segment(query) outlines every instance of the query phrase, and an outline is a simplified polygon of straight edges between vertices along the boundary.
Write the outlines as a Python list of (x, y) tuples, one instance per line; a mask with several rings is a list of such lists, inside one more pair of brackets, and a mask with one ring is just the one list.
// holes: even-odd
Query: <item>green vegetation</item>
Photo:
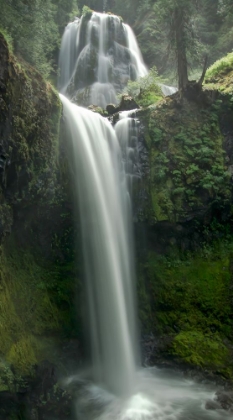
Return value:
[(27, 251), (18, 251), (15, 245), (11, 245), (7, 251), (3, 247), (1, 250), (1, 284), (0, 305), (1, 309), (0, 322), (0, 333), (1, 337), (0, 350), (0, 355), (11, 364), (22, 374), (26, 374), (31, 372), (33, 367), (43, 356), (43, 344), (40, 343), (40, 336), (53, 332), (59, 331), (61, 327), (62, 314), (51, 299), (47, 290), (40, 290), (41, 281), (48, 282), (51, 275), (46, 269), (39, 266), (35, 261), (34, 257)]
[(206, 79), (211, 79), (218, 76), (223, 75), (233, 70), (233, 53), (230, 53), (226, 56), (216, 61), (207, 71), (206, 75)]
[(93, 12), (94, 11), (87, 6), (85, 4), (82, 9), (82, 14), (84, 17), (85, 18), (90, 19), (91, 16)]
[(184, 99), (182, 105), (171, 99), (167, 98), (157, 104), (157, 108), (149, 108), (142, 116), (146, 126), (145, 136), (150, 160), (150, 173), (144, 183), (150, 197), (150, 202), (145, 202), (144, 213), (141, 217), (152, 222), (170, 221), (171, 222), (184, 221), (189, 218), (189, 215), (194, 213), (199, 216), (212, 206), (217, 204), (221, 207), (230, 203), (232, 198), (230, 175), (227, 169), (223, 147), (223, 137), (221, 133), (219, 120), (222, 101), (218, 99), (211, 105), (203, 108), (197, 103)]
[(63, 33), (65, 25), (69, 22), (70, 19), (79, 13), (76, 0), (61, 0), (57, 1), (49, 0), (32, 0), (28, 1), (18, 0), (11, 1), (0, 0), (1, 13), (0, 18), (0, 26), (8, 33), (11, 38), (15, 53), (23, 57), (26, 61), (34, 66), (47, 78), (53, 75), (57, 67), (57, 54), (59, 47), (61, 34)]
[[(50, 348), (56, 345), (57, 336), (61, 339), (63, 335), (76, 334), (74, 323), (75, 318), (74, 307), (75, 284), (77, 285), (74, 259), (73, 230), (70, 214), (62, 206), (69, 188), (66, 184), (69, 180), (67, 163), (63, 153), (59, 172), (58, 174), (59, 152), (59, 140), (61, 109), (61, 104), (57, 94), (50, 84), (45, 82), (38, 71), (15, 58), (10, 51), (4, 37), (0, 31), (2, 77), (1, 82), (4, 87), (0, 107), (0, 122), (2, 129), (3, 159), (7, 164), (1, 180), (0, 195), (1, 200), (0, 211), (0, 232), (2, 245), (0, 251), (0, 312), (0, 358), (12, 366), (18, 375), (33, 374), (33, 366), (42, 360), (52, 357), (53, 352)], [(13, 223), (15, 237), (11, 234)]]
[(129, 81), (126, 88), (124, 89), (123, 94), (125, 93), (134, 98), (134, 99), (140, 106), (145, 107), (149, 106), (156, 103), (162, 99), (163, 95), (160, 88), (159, 83), (162, 83), (162, 81), (158, 74), (156, 67), (153, 67), (150, 71), (147, 76), (143, 77), (136, 81)]
[(230, 98), (230, 102), (232, 105), (233, 99), (233, 53), (231, 53), (219, 60), (215, 63), (207, 70), (204, 88), (208, 90), (217, 91), (224, 95), (225, 98)]
[(1, 282), (0, 305), (1, 309), (0, 320), (0, 333), (1, 337), (0, 348), (0, 357), (14, 367), (19, 374), (32, 374), (34, 365), (47, 358), (54, 358), (50, 348), (56, 345), (56, 336), (60, 339), (68, 333), (70, 335), (73, 328), (75, 315), (73, 311), (75, 287), (75, 280), (74, 263), (68, 261), (61, 264), (53, 261), (47, 262), (41, 257), (35, 257), (36, 249), (22, 248), (12, 236), (1, 249), (0, 262), (0, 274)]
[(147, 260), (141, 268), (141, 275), (145, 279), (143, 288), (139, 282), (139, 295), (140, 317), (143, 327), (147, 331), (154, 331), (161, 336), (168, 335), (173, 338), (172, 345), (166, 350), (166, 354), (182, 360), (194, 366), (198, 366), (218, 372), (227, 377), (233, 377), (233, 365), (229, 363), (231, 350), (228, 344), (232, 338), (232, 268), (233, 244), (232, 239), (230, 235), (210, 244), (203, 243), (199, 250), (195, 252), (182, 253), (173, 247), (173, 252), (164, 257), (154, 253), (149, 253)]
[(214, 368), (215, 372), (228, 376), (232, 377), (233, 371), (233, 365), (228, 368), (230, 353), (229, 349), (224, 345), (222, 340), (218, 334), (209, 333), (209, 335), (196, 331), (190, 331), (186, 332), (182, 332), (174, 338), (173, 347), (173, 351), (174, 355), (180, 356), (184, 361), (192, 365), (200, 367), (212, 369)]
[(46, 197), (50, 196), (50, 201), (52, 200), (51, 187), (55, 183), (58, 151), (61, 108), (61, 104), (57, 94), (50, 84), (45, 82), (39, 73), (31, 67), (27, 65), (22, 61), (16, 60), (9, 50), (4, 38), (0, 31), (0, 37), (2, 48), (1, 64), (4, 71), (4, 79), (1, 80), (7, 87), (7, 92), (3, 92), (2, 99), (0, 106), (0, 122), (4, 128), (9, 124), (9, 129), (3, 131), (2, 138), (4, 146), (4, 158), (6, 162), (10, 161), (11, 165), (7, 172), (10, 174), (15, 173), (17, 178), (17, 186), (11, 183), (9, 174), (5, 182), (5, 186), (0, 189), (2, 200), (0, 215), (6, 225), (6, 216), (11, 214), (11, 204), (4, 200), (4, 194), (5, 188), (8, 188), (9, 194), (14, 194), (14, 201), (23, 204), (26, 199), (27, 206), (31, 200), (31, 205), (36, 197)]
[[(127, 22), (132, 25), (137, 37), (144, 57), (149, 68), (155, 66), (159, 69), (159, 74), (168, 75), (172, 80), (178, 76), (173, 72), (173, 76), (171, 70), (175, 68), (174, 62), (177, 58), (177, 50), (171, 33), (175, 27), (172, 23), (174, 8), (183, 7), (189, 20), (188, 29), (185, 37), (187, 50), (188, 65), (197, 75), (202, 67), (204, 54), (208, 53), (211, 64), (223, 54), (231, 51), (233, 47), (233, 35), (232, 26), (233, 8), (231, 0), (199, 0), (195, 2), (188, 0), (166, 0), (162, 1), (144, 0), (129, 0), (126, 4), (125, 0), (107, 0), (106, 5), (106, 12), (120, 15)], [(104, 4), (103, 0), (35, 0), (31, 1), (15, 0), (0, 0), (1, 12), (0, 25), (11, 37), (15, 52), (20, 55), (27, 61), (34, 66), (47, 77), (54, 79), (57, 72), (57, 57), (62, 34), (67, 23), (75, 17), (80, 15), (82, 9), (85, 16), (90, 10), (103, 11)]]
[[(137, 36), (141, 50), (148, 66), (151, 67), (155, 65), (158, 69), (160, 74), (170, 75), (172, 84), (177, 76), (173, 70), (174, 68), (174, 39), (170, 39), (172, 31), (168, 29), (172, 21), (170, 9), (182, 5), (191, 17), (191, 22), (189, 23), (187, 36), (188, 62), (192, 69), (196, 69), (199, 73), (203, 65), (203, 57), (207, 53), (211, 64), (225, 54), (233, 49), (233, 32), (232, 28), (233, 6), (231, 0), (203, 0), (199, 1), (181, 0), (168, 0), (164, 1), (142, 0), (129, 0), (127, 3), (123, 0), (116, 0), (113, 2), (108, 0), (108, 10), (121, 15), (125, 21), (131, 24)], [(86, 0), (86, 4), (92, 3), (94, 9), (93, 0)]]

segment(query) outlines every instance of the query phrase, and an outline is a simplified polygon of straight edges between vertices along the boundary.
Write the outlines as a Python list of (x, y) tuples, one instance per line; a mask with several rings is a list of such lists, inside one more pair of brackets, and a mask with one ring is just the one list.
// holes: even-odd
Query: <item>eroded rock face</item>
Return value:
[[(157, 362), (166, 364), (175, 361), (180, 367), (184, 362), (187, 366), (198, 367), (202, 371), (204, 367), (211, 380), (219, 377), (224, 381), (232, 379), (232, 315), (233, 311), (232, 298), (232, 192), (232, 119), (233, 111), (231, 97), (206, 91), (200, 93), (205, 99), (196, 98), (193, 89), (191, 98), (185, 96), (181, 99), (178, 94), (144, 110), (138, 110), (137, 117), (140, 121), (139, 146), (140, 144), (139, 163), (142, 169), (140, 179), (134, 191), (134, 208), (137, 252), (137, 261), (140, 261), (138, 275), (139, 314), (142, 331), (148, 334), (152, 331), (157, 339), (149, 341), (148, 357)], [(220, 285), (221, 293), (216, 292)], [(219, 303), (215, 302), (218, 295)]]
[(136, 114), (144, 127), (143, 133), (144, 137), (144, 148), (148, 154), (149, 171), (143, 178), (139, 189), (135, 196), (135, 208), (137, 209), (140, 200), (137, 196), (142, 194), (148, 198), (142, 202), (139, 221), (158, 228), (162, 226), (168, 233), (171, 241), (184, 236), (185, 225), (194, 232), (192, 225), (194, 221), (207, 224), (215, 217), (223, 222), (230, 219), (231, 215), (232, 192), (232, 169), (231, 137), (233, 130), (229, 122), (233, 112), (230, 100), (221, 106), (221, 96), (207, 106), (207, 101), (201, 106), (199, 102), (191, 101), (185, 98), (181, 101), (177, 96), (173, 99), (167, 98), (156, 107), (151, 107), (144, 111), (140, 111)]
[(58, 137), (61, 108), (60, 101), (50, 85), (45, 83), (39, 73), (32, 68), (16, 61), (10, 52), (4, 37), (0, 33), (0, 58), (1, 62), (0, 79), (0, 185), (1, 193), (0, 216), (0, 235), (3, 236), (10, 231), (13, 221), (12, 214), (18, 206), (22, 207), (26, 202), (27, 206), (38, 199), (45, 199), (49, 201), (53, 200), (56, 171), (56, 152), (58, 145)]
[(233, 391), (218, 391), (216, 394), (215, 400), (218, 405), (223, 409), (228, 411), (233, 412)]
[[(58, 338), (65, 335), (76, 336), (72, 325), (77, 325), (77, 313), (74, 314), (74, 298), (77, 286), (77, 272), (74, 260), (74, 233), (72, 214), (72, 188), (69, 177), (67, 144), (62, 125), (60, 128), (61, 104), (58, 96), (51, 86), (45, 82), (37, 71), (12, 55), (2, 34), (0, 34), (0, 216), (0, 240), (1, 244), (0, 263), (0, 337), (0, 419), (5, 419), (22, 417), (34, 420), (49, 418), (55, 413), (55, 418), (64, 418), (70, 409), (70, 399), (58, 385), (56, 371), (59, 361), (51, 359), (65, 344)], [(47, 369), (42, 363), (44, 359), (48, 360)], [(59, 141), (59, 130), (63, 141)]]

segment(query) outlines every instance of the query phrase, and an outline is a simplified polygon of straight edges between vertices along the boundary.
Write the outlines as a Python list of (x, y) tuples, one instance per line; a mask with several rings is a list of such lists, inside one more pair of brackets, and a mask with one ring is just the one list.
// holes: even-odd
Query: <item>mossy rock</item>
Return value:
[[(79, 319), (80, 315), (80, 309), (75, 307), (75, 295), (79, 285), (75, 268), (75, 263), (67, 257), (63, 262), (52, 260), (51, 256), (49, 261), (44, 259), (42, 253), (35, 252), (36, 248), (26, 248), (21, 244), (11, 237), (2, 245), (0, 259), (0, 305), (1, 309), (0, 318), (0, 357), (14, 367), (15, 371), (21, 375), (33, 374), (34, 366), (40, 363), (44, 359), (53, 361), (53, 354), (57, 353), (54, 349), (58, 348), (63, 338), (68, 337), (76, 337), (80, 331)], [(53, 248), (58, 245), (62, 256), (62, 246), (57, 235)], [(68, 254), (67, 245), (63, 236), (61, 240)]]
[(175, 338), (173, 342), (172, 351), (176, 357), (180, 357), (181, 360), (193, 366), (204, 368), (211, 370), (215, 373), (221, 374), (227, 378), (232, 378), (233, 372), (233, 364), (229, 362), (231, 355), (229, 349), (224, 344), (221, 338), (216, 334), (204, 334), (199, 331), (192, 331), (180, 332)]
[(12, 212), (17, 206), (29, 205), (37, 199), (52, 201), (54, 197), (59, 139), (59, 133), (61, 110), (61, 105), (58, 95), (50, 84), (45, 82), (40, 74), (33, 68), (13, 56), (2, 33), (0, 33), (0, 57), (1, 61), (0, 84), (1, 97), (0, 108), (0, 134), (1, 140), (0, 153), (1, 157), (0, 180), (0, 226), (3, 225), (0, 234), (4, 236), (10, 229), (13, 221)]
[(232, 268), (233, 243), (230, 235), (226, 238), (223, 234), (223, 238), (208, 244), (204, 242), (198, 251), (192, 252), (183, 252), (173, 246), (173, 251), (165, 256), (160, 256), (153, 252), (149, 253), (145, 262), (140, 266), (138, 287), (139, 303), (139, 314), (143, 332), (148, 333), (152, 331), (157, 337), (170, 337), (173, 344), (164, 352), (166, 357), (172, 357), (181, 362), (220, 374), (225, 378), (233, 378), (232, 351), (232, 321), (233, 317)]
[(196, 219), (203, 220), (206, 214), (211, 214), (213, 207), (227, 210), (229, 219), (231, 217), (232, 187), (230, 167), (232, 158), (231, 151), (226, 149), (223, 125), (223, 118), (229, 119), (231, 110), (221, 106), (223, 101), (219, 98), (208, 104), (184, 98), (179, 99), (178, 93), (174, 98), (167, 98), (160, 102), (156, 108), (150, 107), (138, 115), (144, 126), (144, 146), (148, 154), (148, 163), (150, 170), (142, 179), (139, 188), (138, 195), (142, 194), (140, 188), (147, 190), (148, 200), (144, 202), (144, 207), (141, 219), (152, 225), (166, 221), (172, 224), (181, 223)]
[(231, 95), (231, 101), (233, 101), (233, 53), (229, 53), (229, 54), (216, 62), (208, 69), (206, 75), (204, 89), (209, 90), (218, 91), (225, 95)]

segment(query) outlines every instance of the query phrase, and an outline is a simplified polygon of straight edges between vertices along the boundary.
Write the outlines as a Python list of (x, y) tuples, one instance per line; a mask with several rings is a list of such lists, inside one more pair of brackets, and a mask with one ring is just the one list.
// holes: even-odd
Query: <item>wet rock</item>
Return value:
[(228, 411), (233, 412), (233, 391), (218, 391), (216, 394), (215, 401), (219, 404), (221, 408)]
[(160, 337), (156, 337), (151, 333), (150, 335), (144, 336), (142, 343), (142, 347), (143, 363), (146, 366), (152, 366), (156, 364), (160, 364), (167, 365), (166, 358), (167, 351), (170, 346), (172, 342), (172, 338), (169, 336)]
[(220, 403), (219, 405), (216, 401), (212, 400), (207, 400), (206, 404), (205, 406), (206, 410), (214, 410), (219, 409), (221, 408)]
[(106, 106), (106, 110), (110, 116), (113, 115), (114, 115), (114, 124), (118, 121), (119, 117), (119, 112), (125, 111), (129, 111), (141, 108), (139, 106), (133, 98), (127, 95), (123, 95), (120, 102), (119, 106), (113, 105), (114, 104), (109, 104)]
[(100, 107), (95, 105), (91, 105), (87, 107), (89, 108), (88, 109), (93, 112), (96, 113), (100, 114), (101, 115), (103, 116), (107, 113)]
[(0, 156), (0, 171), (4, 171), (6, 164), (6, 155), (5, 157), (2, 153)]
[(136, 109), (139, 109), (139, 105), (136, 102), (132, 97), (127, 95), (123, 95), (119, 106), (118, 111), (128, 111)]
[(111, 115), (112, 115), (118, 112), (118, 108), (117, 106), (113, 104), (108, 104), (110, 105), (107, 105), (106, 110), (110, 116)]

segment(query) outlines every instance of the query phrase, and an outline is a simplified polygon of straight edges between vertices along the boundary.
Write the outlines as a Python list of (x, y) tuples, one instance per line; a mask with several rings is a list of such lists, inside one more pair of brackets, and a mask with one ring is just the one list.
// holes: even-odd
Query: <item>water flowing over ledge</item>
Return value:
[(65, 121), (71, 137), (74, 161), (74, 180), (78, 198), (82, 232), (82, 242), (85, 266), (85, 272), (89, 310), (89, 328), (91, 339), (93, 371), (95, 380), (116, 394), (127, 395), (131, 393), (136, 369), (137, 349), (138, 345), (134, 297), (135, 295), (134, 262), (132, 238), (132, 223), (130, 197), (127, 190), (125, 174), (121, 167), (121, 154), (116, 135), (110, 123), (99, 115), (73, 104), (60, 94), (63, 105)]
[(59, 86), (60, 91), (67, 96), (74, 98), (79, 102), (81, 101), (87, 105), (94, 104), (105, 108), (108, 103), (117, 104), (117, 96), (124, 88), (129, 80), (135, 80), (146, 75), (148, 71), (145, 65), (134, 34), (131, 28), (126, 24), (122, 23), (121, 19), (117, 16), (93, 12), (89, 19), (85, 16), (68, 24), (65, 30), (62, 41), (59, 62), (60, 73)]

